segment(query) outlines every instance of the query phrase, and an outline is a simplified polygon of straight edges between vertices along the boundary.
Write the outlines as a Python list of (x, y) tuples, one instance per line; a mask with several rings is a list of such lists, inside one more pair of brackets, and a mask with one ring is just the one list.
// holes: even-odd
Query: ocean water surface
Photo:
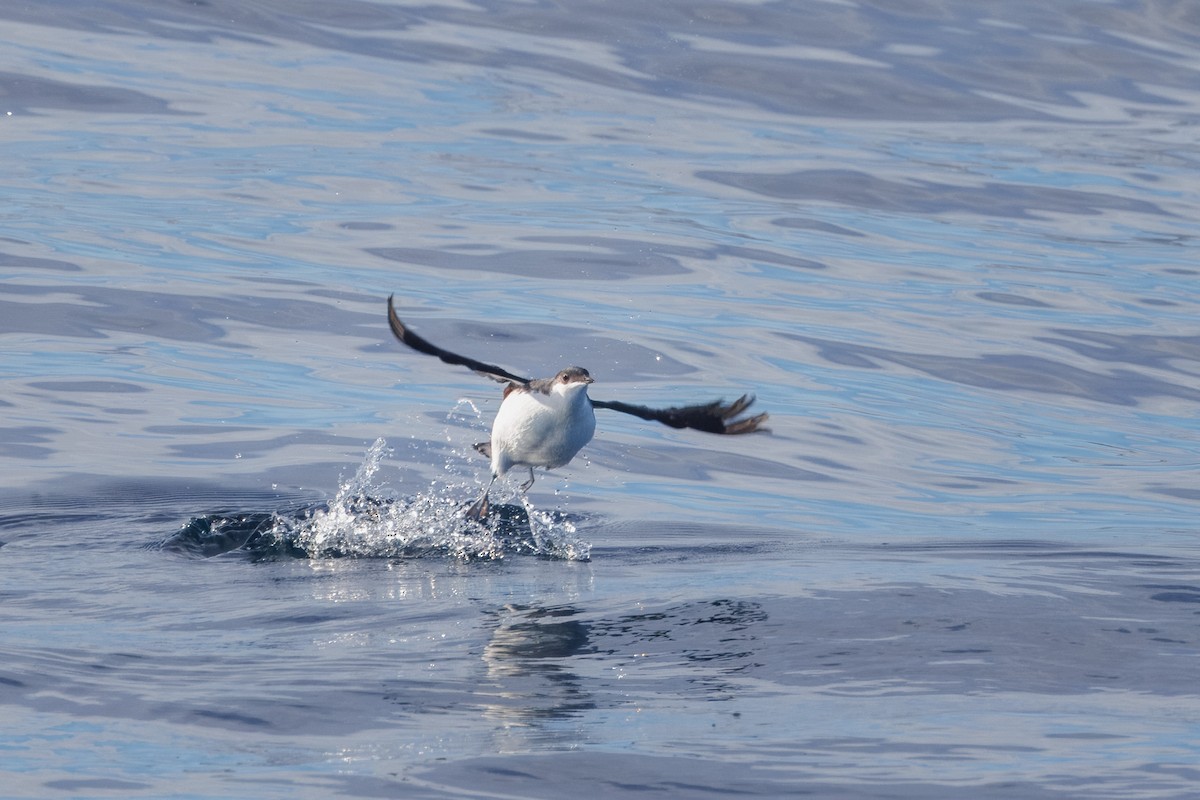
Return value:
[[(526, 797), (1179, 798), (1200, 796), (1200, 422), (1200, 147), (1200, 11), (1165, 0), (984, 5), (966, 2), (469, 3), (465, 2), (60, 2), (0, 5), (0, 126), (7, 202), (0, 211), (0, 795), (6, 798)], [(494, 494), (501, 512), (488, 528), (461, 520), (487, 473), (471, 443), (484, 439), (500, 398), (496, 383), (405, 349), (387, 331), (385, 299), (394, 293), (401, 317), (430, 340), (529, 376), (580, 363), (596, 378), (592, 396), (665, 407), (754, 392), (772, 432), (721, 438), (599, 411), (597, 437), (569, 467), (541, 475), (524, 504), (512, 482)]]

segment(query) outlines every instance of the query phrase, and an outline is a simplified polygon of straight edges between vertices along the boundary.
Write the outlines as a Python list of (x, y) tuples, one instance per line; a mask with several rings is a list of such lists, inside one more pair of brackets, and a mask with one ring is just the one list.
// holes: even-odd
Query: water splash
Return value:
[(385, 488), (374, 483), (376, 473), (391, 451), (382, 437), (369, 448), (354, 475), (342, 483), (331, 501), (283, 511), (212, 515), (194, 518), (163, 547), (206, 557), (239, 550), (265, 558), (290, 557), (313, 558), (394, 558), (449, 557), (461, 560), (498, 560), (511, 553), (569, 560), (589, 560), (590, 544), (579, 539), (575, 525), (561, 513), (537, 510), (522, 496), (522, 506), (495, 504), (485, 524), (469, 520), (463, 515), (467, 502), (461, 499), (463, 486), (435, 483), (428, 492), (404, 499), (387, 498)]

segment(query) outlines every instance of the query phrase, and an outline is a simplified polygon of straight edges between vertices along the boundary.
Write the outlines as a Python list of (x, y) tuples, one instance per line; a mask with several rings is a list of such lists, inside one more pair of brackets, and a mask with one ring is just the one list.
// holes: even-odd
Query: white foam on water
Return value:
[(513, 506), (495, 505), (493, 513), (483, 525), (465, 518), (464, 485), (435, 482), (428, 490), (403, 499), (389, 499), (385, 488), (373, 482), (382, 462), (393, 452), (380, 437), (367, 451), (356, 473), (342, 484), (328, 505), (297, 517), (278, 517), (272, 535), (312, 557), (395, 557), (446, 556), (464, 560), (496, 560), (508, 554), (526, 554), (566, 560), (588, 560), (591, 546), (578, 538), (575, 525), (560, 514), (535, 509), (524, 496), (520, 497), (524, 512)]

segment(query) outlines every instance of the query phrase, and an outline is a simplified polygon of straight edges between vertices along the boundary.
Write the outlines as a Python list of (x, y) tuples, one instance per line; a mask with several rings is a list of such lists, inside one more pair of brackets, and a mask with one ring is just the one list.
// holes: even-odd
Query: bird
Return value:
[(494, 420), (489, 441), (477, 443), (475, 449), (490, 460), (491, 478), (480, 496), (466, 511), (467, 519), (482, 522), (489, 513), (489, 494), (496, 480), (515, 467), (529, 468), (529, 479), (520, 485), (523, 494), (534, 484), (534, 467), (553, 469), (567, 465), (592, 438), (596, 429), (594, 409), (607, 409), (677, 428), (689, 428), (716, 434), (737, 435), (768, 430), (762, 426), (770, 416), (765, 412), (737, 419), (754, 401), (754, 396), (748, 393), (729, 403), (719, 400), (693, 405), (658, 409), (616, 401), (591, 399), (587, 389), (594, 381), (587, 369), (569, 365), (550, 378), (532, 379), (517, 375), (502, 368), (448, 351), (420, 337), (397, 316), (393, 295), (389, 295), (387, 303), (389, 328), (399, 341), (415, 351), (436, 357), (448, 364), (466, 367), (485, 377), (505, 384), (502, 401)]

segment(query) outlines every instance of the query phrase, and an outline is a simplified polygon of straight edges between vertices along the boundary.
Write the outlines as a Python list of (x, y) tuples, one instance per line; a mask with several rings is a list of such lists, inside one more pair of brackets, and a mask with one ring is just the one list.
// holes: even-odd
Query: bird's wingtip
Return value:
[(725, 434), (741, 434), (758, 432), (767, 433), (771, 432), (770, 428), (764, 427), (763, 423), (769, 419), (769, 415), (766, 411), (761, 413), (744, 419), (726, 424)]

